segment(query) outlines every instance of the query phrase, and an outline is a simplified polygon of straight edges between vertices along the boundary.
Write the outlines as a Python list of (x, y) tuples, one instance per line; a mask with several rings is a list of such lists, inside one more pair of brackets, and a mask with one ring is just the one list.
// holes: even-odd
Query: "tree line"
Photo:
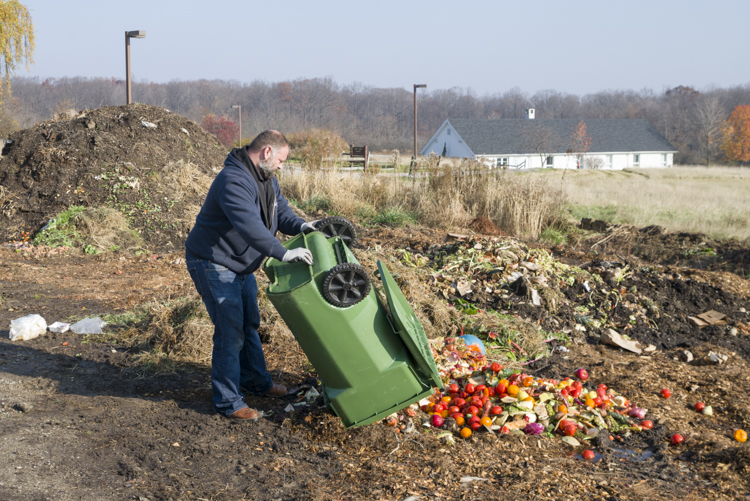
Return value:
[[(341, 85), (328, 78), (315, 78), (273, 83), (262, 81), (248, 83), (222, 80), (173, 81), (165, 83), (135, 82), (132, 91), (133, 101), (162, 107), (200, 123), (208, 114), (238, 122), (236, 104), (242, 107), (242, 136), (248, 138), (270, 127), (291, 133), (314, 129), (326, 129), (341, 135), (350, 144), (369, 146), (371, 151), (397, 149), (408, 156), (413, 146), (413, 92), (400, 88), (378, 88), (360, 83)], [(591, 119), (642, 118), (647, 120), (678, 149), (675, 164), (702, 164), (728, 161), (723, 144), (729, 117), (738, 106), (750, 104), (750, 84), (724, 88), (714, 88), (702, 91), (686, 86), (679, 86), (659, 92), (651, 90), (609, 90), (581, 96), (547, 89), (530, 95), (517, 87), (500, 93), (479, 96), (470, 89), (459, 88), (418, 91), (418, 144), (423, 145), (446, 118), (473, 118), (477, 119), (524, 118), (526, 108), (535, 108), (537, 119)], [(7, 134), (12, 128), (26, 128), (68, 109), (84, 110), (125, 103), (125, 83), (121, 79), (72, 77), (42, 79), (27, 77), (12, 77), (12, 95), (4, 100), (0, 117), (0, 133)]]

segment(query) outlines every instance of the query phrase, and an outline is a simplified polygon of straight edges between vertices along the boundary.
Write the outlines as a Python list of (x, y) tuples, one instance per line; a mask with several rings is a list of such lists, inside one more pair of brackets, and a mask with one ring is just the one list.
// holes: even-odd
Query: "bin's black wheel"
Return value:
[(315, 224), (316, 229), (322, 233), (328, 238), (339, 236), (348, 247), (350, 247), (356, 242), (357, 236), (354, 225), (350, 221), (343, 217), (337, 216), (333, 216), (322, 219)]
[(371, 287), (371, 282), (367, 273), (363, 267), (353, 263), (342, 263), (329, 270), (324, 278), (323, 285), (323, 295), (328, 302), (338, 307), (347, 307), (352, 306), (360, 302), (369, 294)]

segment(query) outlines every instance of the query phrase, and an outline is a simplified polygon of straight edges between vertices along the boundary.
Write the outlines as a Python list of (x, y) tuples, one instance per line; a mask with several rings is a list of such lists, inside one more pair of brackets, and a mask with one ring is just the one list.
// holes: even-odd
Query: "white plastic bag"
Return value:
[(37, 337), (46, 332), (47, 326), (46, 322), (43, 317), (37, 314), (33, 314), (15, 319), (10, 322), (10, 330), (9, 337), (11, 341), (22, 340), (29, 340)]
[(78, 334), (103, 334), (102, 328), (107, 324), (98, 317), (93, 317), (84, 319), (72, 325), (70, 328), (72, 331)]
[(66, 332), (69, 328), (71, 324), (70, 323), (58, 322), (53, 322), (55, 323), (49, 325), (48, 328), (50, 332), (57, 333), (62, 333)]

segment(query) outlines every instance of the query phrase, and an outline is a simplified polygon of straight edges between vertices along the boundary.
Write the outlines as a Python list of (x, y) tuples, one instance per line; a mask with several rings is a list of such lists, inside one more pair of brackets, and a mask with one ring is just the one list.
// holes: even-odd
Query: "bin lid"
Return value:
[(433, 357), (424, 329), (399, 287), (382, 261), (378, 260), (377, 264), (385, 291), (394, 326), (422, 372), (432, 381), (435, 387), (442, 388), (443, 384)]

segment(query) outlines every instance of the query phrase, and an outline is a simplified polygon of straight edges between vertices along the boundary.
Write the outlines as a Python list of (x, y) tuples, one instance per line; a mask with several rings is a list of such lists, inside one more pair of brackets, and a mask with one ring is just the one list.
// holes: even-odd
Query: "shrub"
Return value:
[(210, 114), (203, 117), (200, 125), (204, 130), (217, 136), (218, 140), (227, 148), (231, 148), (234, 144), (239, 135), (239, 127), (235, 122), (223, 117), (218, 117), (212, 114)]
[(340, 157), (342, 152), (348, 148), (348, 144), (341, 136), (334, 132), (322, 129), (310, 129), (289, 135), (288, 140), (293, 151), (293, 155), (300, 160), (301, 165), (306, 168), (315, 169), (325, 166), (333, 166)]

